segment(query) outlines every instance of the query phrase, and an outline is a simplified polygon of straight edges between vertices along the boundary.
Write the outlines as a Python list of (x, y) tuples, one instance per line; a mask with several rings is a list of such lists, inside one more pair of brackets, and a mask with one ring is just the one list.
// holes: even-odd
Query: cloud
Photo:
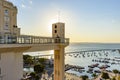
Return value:
[(6, 0), (12, 2), (13, 3), (17, 6), (20, 6), (20, 8), (29, 8), (27, 9), (31, 8), (32, 4), (33, 4), (33, 0)]
[(27, 7), (23, 4), (20, 6), (23, 8)]

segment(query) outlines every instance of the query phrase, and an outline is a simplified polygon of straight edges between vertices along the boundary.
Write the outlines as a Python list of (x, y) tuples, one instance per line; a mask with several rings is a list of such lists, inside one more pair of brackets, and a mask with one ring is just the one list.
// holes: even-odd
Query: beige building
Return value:
[(15, 40), (16, 36), (20, 35), (20, 28), (18, 28), (17, 23), (17, 7), (12, 4), (12, 3), (5, 0), (0, 0), (0, 43), (11, 43), (14, 38)]

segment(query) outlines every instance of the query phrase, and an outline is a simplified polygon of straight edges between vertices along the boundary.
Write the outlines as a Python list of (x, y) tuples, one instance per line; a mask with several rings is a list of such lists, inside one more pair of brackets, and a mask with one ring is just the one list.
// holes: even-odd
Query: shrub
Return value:
[(116, 74), (120, 72), (116, 69), (115, 69), (112, 71)]
[(93, 72), (92, 77), (96, 77), (97, 76), (95, 72), (94, 74)]
[(88, 78), (88, 76), (87, 75), (83, 75), (82, 77), (81, 75), (82, 80), (87, 80)]
[(42, 73), (44, 70), (44, 66), (42, 64), (38, 64), (34, 66), (34, 71), (37, 73)]
[(103, 72), (101, 77), (104, 79), (109, 79), (109, 77), (108, 73)]

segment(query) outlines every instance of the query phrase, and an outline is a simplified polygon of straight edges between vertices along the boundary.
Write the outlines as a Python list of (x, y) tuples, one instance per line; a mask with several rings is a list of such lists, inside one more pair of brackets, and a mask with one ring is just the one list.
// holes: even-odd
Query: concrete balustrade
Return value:
[(47, 44), (60, 43), (67, 43), (68, 45), (69, 41), (69, 38), (59, 38), (45, 37), (34, 36), (26, 35), (21, 35), (17, 37), (11, 37), (5, 38), (7, 37), (2, 37), (0, 40), (0, 44)]

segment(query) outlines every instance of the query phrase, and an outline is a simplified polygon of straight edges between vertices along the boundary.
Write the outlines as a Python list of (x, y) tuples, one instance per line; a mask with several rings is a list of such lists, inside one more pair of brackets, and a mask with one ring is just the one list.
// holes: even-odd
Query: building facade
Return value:
[(17, 23), (17, 7), (12, 4), (12, 3), (5, 0), (0, 0), (0, 43), (11, 43), (14, 38), (15, 40), (16, 36), (19, 36), (20, 34), (20, 28), (18, 28)]

